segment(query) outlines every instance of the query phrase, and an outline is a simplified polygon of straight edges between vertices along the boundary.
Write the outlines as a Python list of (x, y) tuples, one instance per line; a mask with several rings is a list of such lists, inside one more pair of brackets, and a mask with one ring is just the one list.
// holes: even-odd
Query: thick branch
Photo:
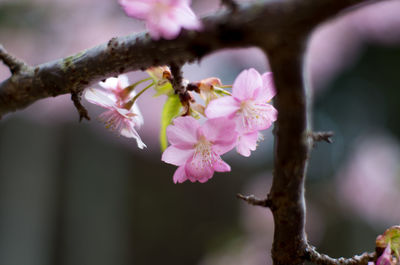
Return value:
[(307, 132), (309, 126), (308, 121), (306, 94), (303, 79), (303, 59), (305, 40), (299, 37), (291, 40), (291, 42), (282, 42), (279, 49), (268, 50), (271, 67), (274, 74), (274, 79), (277, 89), (275, 104), (278, 110), (278, 119), (275, 125), (275, 155), (273, 181), (269, 197), (272, 202), (271, 209), (273, 213), (275, 226), (274, 239), (272, 250), (272, 257), (275, 265), (298, 264), (304, 264), (303, 251), (306, 247), (305, 220), (304, 181), (310, 146), (308, 139)]
[(310, 247), (307, 247), (305, 255), (307, 260), (312, 262), (318, 265), (367, 265), (369, 261), (373, 261), (377, 258), (376, 257), (375, 253), (368, 253), (366, 252), (360, 255), (357, 255), (351, 258), (340, 258), (336, 259), (332, 258), (327, 255), (318, 253), (313, 247), (309, 246)]
[[(344, 9), (360, 3), (384, 1), (380, 0), (371, 1), (363, 0), (284, 0), (253, 4), (239, 8), (233, 17), (229, 11), (203, 19), (204, 29), (198, 33), (185, 31), (177, 38), (170, 41), (165, 40), (153, 41), (147, 34), (138, 34), (125, 37), (113, 38), (109, 42), (71, 56), (33, 67), (19, 72), (17, 63), (12, 77), (0, 83), (0, 116), (25, 107), (40, 99), (68, 93), (72, 91), (78, 92), (102, 79), (122, 73), (158, 65), (166, 65), (173, 62), (180, 64), (187, 62), (192, 62), (216, 50), (225, 48), (254, 46), (271, 47), (279, 45), (281, 38), (289, 39), (294, 34), (306, 35), (321, 22), (334, 16)], [(3, 56), (3, 59), (7, 65), (10, 57)]]

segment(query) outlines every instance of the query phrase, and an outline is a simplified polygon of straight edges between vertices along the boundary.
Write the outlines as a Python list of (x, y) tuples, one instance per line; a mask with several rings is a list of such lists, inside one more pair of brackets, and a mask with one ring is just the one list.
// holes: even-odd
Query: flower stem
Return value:
[(147, 78), (146, 78), (142, 80), (140, 80), (132, 84), (125, 88), (123, 89), (125, 90), (129, 92), (130, 92), (135, 89), (136, 86), (140, 84), (149, 80), (153, 80), (152, 79), (151, 77)]
[(125, 104), (124, 108), (128, 109), (129, 110), (133, 105), (139, 96), (144, 93), (144, 92), (155, 84), (155, 82), (152, 82), (152, 83), (143, 89), (135, 96), (128, 102)]
[(214, 87), (214, 91), (218, 93), (226, 95), (231, 96), (231, 93), (228, 91), (222, 88), (223, 87), (233, 87), (231, 86), (224, 86), (220, 87)]

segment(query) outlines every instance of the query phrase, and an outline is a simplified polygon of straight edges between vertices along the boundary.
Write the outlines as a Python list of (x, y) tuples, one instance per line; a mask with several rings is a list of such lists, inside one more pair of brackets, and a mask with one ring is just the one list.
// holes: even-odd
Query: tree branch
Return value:
[[(345, 9), (363, 3), (385, 1), (381, 0), (368, 1), (364, 0), (285, 0), (283, 1), (267, 1), (263, 3), (257, 3), (244, 7), (240, 5), (234, 17), (230, 12), (219, 13), (203, 19), (204, 29), (200, 32), (193, 32), (183, 31), (178, 38), (169, 41), (165, 40), (154, 41), (145, 33), (137, 34), (124, 37), (112, 38), (109, 42), (65, 58), (60, 59), (33, 67), (26, 67), (18, 60), (10, 56), (3, 50), (1, 59), (9, 66), (13, 73), (12, 77), (0, 83), (0, 116), (26, 107), (39, 99), (65, 94), (73, 91), (78, 92), (91, 85), (105, 78), (127, 72), (146, 68), (157, 65), (166, 65), (172, 62), (180, 64), (197, 60), (214, 51), (225, 48), (258, 46), (269, 47), (278, 46), (281, 38), (290, 39), (292, 35), (309, 35), (310, 31), (323, 21), (333, 17)], [(24, 71), (19, 71), (23, 67)]]
[(314, 143), (317, 142), (324, 141), (328, 143), (333, 143), (332, 136), (333, 138), (334, 133), (330, 131), (326, 132), (312, 132), (311, 131), (310, 136)]
[(12, 74), (16, 74), (22, 70), (28, 67), (26, 63), (16, 58), (7, 52), (1, 44), (0, 45), (0, 60), (2, 60), (4, 64), (8, 66)]
[(235, 196), (239, 199), (246, 201), (248, 204), (256, 206), (260, 206), (270, 208), (272, 204), (271, 200), (267, 199), (259, 199), (257, 198), (253, 195), (246, 196), (241, 194), (238, 194)]
[(305, 253), (305, 256), (306, 260), (310, 261), (318, 265), (367, 265), (369, 261), (375, 261), (376, 257), (376, 253), (368, 253), (366, 252), (360, 255), (357, 255), (351, 258), (343, 258), (343, 257), (336, 259), (332, 258), (327, 255), (323, 254), (321, 254), (315, 250), (315, 248), (311, 246), (307, 246)]
[(306, 132), (310, 126), (308, 119), (306, 95), (303, 79), (303, 58), (305, 46), (305, 40), (300, 36), (288, 42), (282, 42), (279, 46), (284, 48), (269, 50), (267, 51), (277, 90), (277, 94), (274, 101), (278, 112), (278, 119), (275, 125), (275, 154), (273, 182), (269, 196), (272, 202), (271, 208), (274, 218), (275, 227), (272, 257), (275, 265), (300, 264), (304, 262), (302, 253), (306, 246), (305, 219), (304, 181), (310, 146)]

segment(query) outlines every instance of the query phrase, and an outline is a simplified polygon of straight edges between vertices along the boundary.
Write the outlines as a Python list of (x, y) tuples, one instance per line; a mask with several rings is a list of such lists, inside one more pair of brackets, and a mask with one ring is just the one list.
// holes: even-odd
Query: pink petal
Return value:
[(119, 4), (124, 8), (125, 13), (129, 16), (140, 19), (146, 19), (146, 18), (151, 11), (154, 5), (153, 1), (132, 0), (119, 0)]
[(110, 90), (116, 90), (118, 86), (118, 82), (119, 82), (118, 78), (113, 77), (109, 77), (111, 78), (107, 78), (103, 83), (103, 81), (99, 82), (99, 85), (105, 89)]
[(90, 88), (89, 88), (85, 90), (84, 95), (85, 99), (91, 103), (98, 105), (105, 108), (110, 108), (115, 105), (116, 105), (116, 101), (111, 97), (111, 95), (104, 92), (98, 89)]
[(197, 120), (190, 116), (186, 116), (184, 117), (179, 117), (173, 120), (173, 125), (167, 126), (167, 136), (168, 140), (171, 144), (176, 146), (182, 149), (188, 149), (193, 148), (197, 141), (197, 131), (200, 126)]
[(278, 111), (270, 104), (263, 104), (259, 103), (253, 105), (253, 109), (251, 113), (247, 114), (243, 112), (238, 115), (236, 119), (237, 123), (237, 129), (239, 133), (245, 133), (263, 130), (269, 128), (272, 124), (277, 118)]
[(167, 163), (172, 164), (178, 166), (184, 165), (193, 155), (194, 153), (194, 149), (180, 149), (175, 146), (171, 145), (166, 149), (162, 155), (162, 156), (161, 160)]
[(202, 26), (200, 22), (197, 18), (196, 16), (188, 5), (183, 5), (179, 8), (176, 8), (174, 13), (173, 14), (175, 20), (177, 24), (178, 24), (182, 27), (191, 30), (198, 30), (202, 28)]
[(187, 180), (187, 177), (185, 171), (185, 167), (183, 166), (179, 166), (181, 167), (178, 167), (173, 176), (173, 180), (175, 184), (178, 183), (182, 183)]
[(154, 16), (149, 17), (147, 20), (147, 27), (152, 38), (157, 40), (160, 37), (162, 37), (169, 40), (175, 38), (179, 35), (181, 27), (173, 18), (170, 18), (168, 14), (164, 14), (160, 15), (158, 14), (154, 14)]
[(145, 147), (147, 147), (141, 139), (134, 127), (135, 124), (134, 123), (129, 121), (124, 121), (126, 122), (125, 126), (121, 128), (120, 134), (128, 138), (132, 138), (136, 139), (137, 144), (140, 149), (142, 149)]
[(231, 96), (225, 96), (211, 101), (208, 105), (205, 111), (206, 116), (209, 118), (229, 117), (233, 115), (234, 113), (240, 109), (240, 102), (235, 99)]
[(261, 76), (260, 75), (255, 69), (251, 68), (249, 70), (245, 70), (241, 72), (237, 78), (236, 78), (232, 87), (232, 96), (239, 100), (244, 101), (242, 100), (252, 99), (257, 89), (261, 89), (262, 85), (263, 85)]
[[(144, 124), (144, 120), (140, 110), (137, 104), (136, 103), (131, 107), (130, 112), (131, 112), (136, 115), (133, 118), (135, 122), (137, 128), (139, 128)], [(133, 97), (137, 94), (133, 91), (131, 94), (132, 98)]]
[(266, 72), (261, 76), (263, 83), (262, 89), (261, 89), (259, 94), (256, 96), (257, 98), (256, 100), (264, 103), (269, 101), (276, 95), (276, 91), (275, 86), (273, 80), (273, 76), (272, 72)]
[(163, 0), (169, 2), (170, 5), (173, 6), (180, 6), (185, 5), (190, 6), (191, 2), (191, 0)]
[(201, 155), (194, 155), (193, 157), (188, 160), (185, 166), (185, 171), (187, 176), (189, 180), (193, 182), (197, 181), (204, 182), (211, 178), (213, 176), (214, 170), (210, 162), (205, 160)]
[(117, 88), (118, 86), (119, 90), (123, 90), (125, 88), (129, 86), (129, 81), (127, 76), (122, 74), (118, 76), (118, 83)]
[(212, 149), (217, 155), (221, 155), (231, 150), (235, 145), (237, 137), (237, 134), (235, 130), (236, 125), (234, 121), (229, 119), (223, 118), (218, 118), (214, 119), (210, 119), (206, 121), (200, 130), (200, 133), (205, 136), (208, 141), (212, 142)]
[(257, 146), (258, 134), (257, 130), (256, 132), (244, 134), (239, 136), (236, 149), (238, 153), (246, 157), (249, 157), (251, 153), (251, 151), (255, 151)]
[(215, 161), (213, 165), (213, 169), (218, 172), (227, 172), (231, 171), (231, 167), (225, 162), (220, 158), (219, 159)]

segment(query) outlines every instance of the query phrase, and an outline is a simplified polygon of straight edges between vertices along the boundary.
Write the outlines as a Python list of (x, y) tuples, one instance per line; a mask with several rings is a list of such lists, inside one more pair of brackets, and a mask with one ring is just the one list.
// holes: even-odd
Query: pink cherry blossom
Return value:
[(162, 158), (164, 162), (179, 166), (173, 177), (174, 183), (181, 183), (187, 180), (193, 182), (197, 181), (204, 183), (213, 176), (214, 171), (221, 172), (225, 172), (230, 171), (230, 166), (221, 159), (220, 155), (229, 151), (235, 146), (237, 135), (235, 132), (235, 124), (233, 121), (223, 118), (212, 119), (208, 120), (201, 126), (195, 118), (189, 116), (175, 118), (174, 123), (167, 128), (167, 135), (168, 139), (171, 144), (163, 153)]
[(119, 0), (120, 4), (128, 15), (135, 18), (141, 19), (146, 21), (146, 25), (152, 38), (157, 40), (161, 37), (168, 39), (174, 39), (180, 32), (181, 28), (185, 28), (191, 30), (197, 30), (201, 29), (201, 24), (189, 6), (191, 1), (189, 0)]
[[(105, 123), (106, 127), (116, 131), (123, 136), (136, 139), (139, 148), (141, 149), (146, 146), (141, 139), (135, 128), (135, 127), (139, 128), (143, 123), (143, 119), (141, 114), (136, 104), (133, 105), (129, 110), (122, 107), (120, 103), (120, 99), (113, 94), (97, 89), (90, 88), (85, 90), (84, 96), (88, 101), (92, 103), (100, 106), (108, 110), (99, 116), (100, 120)], [(117, 86), (112, 89), (110, 85), (109, 89), (117, 92)], [(108, 82), (109, 85), (111, 82)]]
[(271, 72), (267, 72), (261, 76), (256, 70), (252, 69), (242, 71), (234, 82), (232, 89), (232, 96), (226, 96), (211, 101), (205, 111), (207, 118), (227, 117), (236, 121), (236, 129), (239, 134), (237, 146), (237, 151), (244, 156), (250, 156), (250, 150), (254, 151), (255, 149), (258, 137), (258, 131), (266, 129), (270, 127), (277, 117), (277, 111), (272, 105), (268, 103), (276, 94), (274, 86)]

